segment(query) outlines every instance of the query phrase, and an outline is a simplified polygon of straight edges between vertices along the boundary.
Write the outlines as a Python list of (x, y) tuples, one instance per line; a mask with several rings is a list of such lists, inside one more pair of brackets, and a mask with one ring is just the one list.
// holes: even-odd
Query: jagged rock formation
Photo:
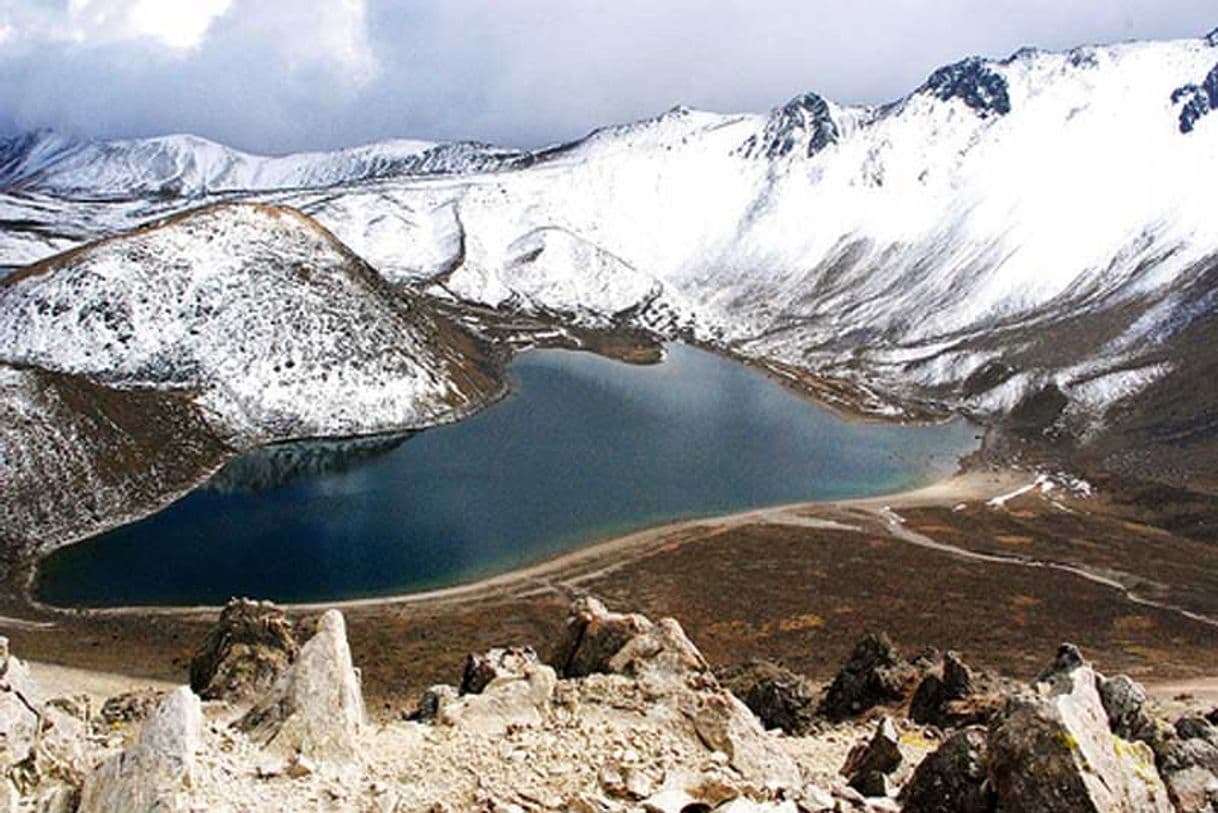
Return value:
[[(1191, 713), (1164, 727), (1125, 679), (1103, 679), (1070, 647), (1031, 686), (1008, 690), (1006, 707), (988, 729), (973, 725), (948, 731), (941, 743), (923, 727), (899, 718), (899, 699), (870, 721), (827, 723), (799, 736), (764, 731), (758, 719), (720, 684), (676, 621), (610, 612), (596, 599), (581, 599), (571, 609), (566, 635), (554, 651), (579, 676), (561, 677), (526, 647), (504, 647), (471, 656), (459, 676), (465, 693), (452, 686), (429, 691), (431, 714), (363, 726), (357, 674), (350, 661), (343, 619), (337, 611), (324, 612), (296, 661), (242, 718), (228, 700), (201, 702), (185, 685), (158, 698), (146, 721), (139, 710), (153, 695), (139, 691), (112, 705), (135, 711), (89, 719), (87, 708), (69, 698), (47, 699), (0, 640), (0, 799), (12, 809), (51, 811), (178, 811), (244, 809), (474, 810), (715, 811), (970, 813), (1081, 811), (1208, 811), (1214, 800), (1218, 731), (1206, 717)], [(1150, 718), (1151, 745), (1118, 737), (1110, 727)], [(275, 617), (263, 604), (226, 612), (216, 629), (232, 632), (235, 617)]]
[(237, 702), (263, 695), (279, 680), (299, 654), (300, 648), (291, 625), (282, 611), (271, 603), (235, 598), (230, 600), (222, 612), (218, 623), (211, 630), (190, 662), (190, 687), (204, 699)]
[(1000, 809), (1037, 809), (1046, 813), (1074, 811), (1172, 811), (1166, 788), (1155, 768), (1153, 751), (1144, 743), (1126, 741), (1113, 736), (1097, 686), (1097, 674), (1070, 649), (1036, 680), (1033, 695), (1014, 699), (993, 726), (988, 743), (991, 782)]
[(832, 719), (842, 719), (860, 714), (878, 705), (901, 700), (905, 695), (912, 681), (916, 679), (916, 670), (902, 658), (889, 638), (882, 633), (867, 635), (857, 643), (850, 657), (843, 665), (826, 692), (820, 704), (820, 711)]
[(273, 687), (238, 723), (238, 727), (253, 740), (290, 758), (301, 757), (321, 763), (347, 764), (359, 760), (357, 738), (365, 719), (359, 676), (352, 664), (343, 615), (330, 609), (321, 616), (316, 633), (301, 649), (297, 659)]

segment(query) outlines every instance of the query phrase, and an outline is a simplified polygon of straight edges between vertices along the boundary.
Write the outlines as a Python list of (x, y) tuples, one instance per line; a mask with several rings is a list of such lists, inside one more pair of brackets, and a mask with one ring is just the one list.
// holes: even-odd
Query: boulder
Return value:
[(502, 734), (512, 728), (540, 725), (549, 712), (557, 680), (554, 670), (549, 666), (534, 662), (522, 661), (519, 672), (501, 674), (482, 687), (480, 692), (447, 699), (439, 698), (434, 720), (441, 724), (460, 727), (470, 731), (493, 736)]
[(481, 693), (486, 686), (497, 678), (512, 677), (523, 677), (528, 668), (541, 664), (532, 647), (506, 647), (494, 648), (483, 654), (470, 654), (464, 663), (461, 682), (458, 691), (461, 695)]
[(167, 695), (145, 723), (135, 745), (105, 761), (85, 779), (81, 792), (79, 813), (111, 813), (116, 810), (133, 813), (190, 810), (189, 792), (202, 723), (202, 713), (199, 698), (186, 687), (180, 687)]
[(726, 690), (716, 689), (683, 694), (677, 700), (677, 706), (691, 721), (697, 735), (708, 748), (726, 755), (731, 766), (743, 776), (762, 785), (794, 789), (800, 786), (799, 770), (782, 749), (765, 731), (760, 722), (740, 700)]
[(418, 701), (416, 709), (409, 719), (421, 722), (433, 722), (438, 719), (440, 712), (445, 706), (458, 698), (459, 694), (457, 688), (446, 684), (438, 684), (425, 690)]
[(905, 813), (991, 813), (995, 808), (994, 796), (987, 782), (987, 753), (986, 732), (983, 727), (973, 726), (956, 731), (935, 751), (928, 756), (918, 765), (900, 797)]
[(677, 622), (669, 617), (655, 623), (641, 615), (611, 612), (597, 599), (588, 597), (576, 600), (569, 614), (564, 634), (557, 647), (552, 662), (560, 675), (567, 678), (580, 677), (595, 673), (613, 673), (641, 676), (644, 672), (678, 674), (688, 671), (706, 671), (708, 667), (701, 654), (688, 639)]
[(280, 678), (268, 694), (259, 700), (235, 725), (257, 742), (289, 757), (304, 756), (320, 764), (344, 765), (359, 762), (357, 737), (365, 720), (358, 671), (353, 667), (343, 616), (336, 610), (328, 610), (320, 618), (315, 635), (301, 648), (298, 658)]
[(900, 749), (900, 740), (893, 720), (886, 716), (879, 720), (871, 738), (854, 746), (848, 755), (840, 773), (848, 779), (850, 786), (866, 796), (888, 796), (887, 777), (892, 774), (902, 765), (903, 759)]
[(979, 678), (955, 652), (949, 651), (943, 655), (941, 664), (926, 673), (914, 692), (909, 704), (909, 717), (922, 725), (933, 725), (943, 729), (987, 723), (1000, 709), (1005, 701), (1004, 693), (982, 685), (991, 681)]
[(856, 644), (849, 658), (843, 665), (828, 688), (820, 705), (820, 712), (833, 720), (840, 720), (861, 714), (879, 705), (901, 701), (906, 695), (917, 674), (916, 669), (902, 659), (889, 638), (882, 633), (867, 635)]
[(556, 650), (554, 662), (563, 675), (581, 677), (599, 672), (631, 678), (645, 698), (688, 722), (694, 735), (708, 748), (726, 754), (732, 766), (753, 783), (794, 789), (799, 787), (799, 769), (765, 731), (761, 723), (745, 704), (720, 685), (702, 656), (675, 619), (667, 618), (654, 622), (642, 615), (613, 613), (594, 598), (576, 600), (569, 615), (564, 636)]
[(1156, 771), (1152, 751), (1144, 742), (1131, 743), (1113, 735), (1097, 687), (1097, 676), (1073, 646), (1065, 645), (1050, 668), (1041, 674), (1030, 695), (1012, 698), (1001, 716), (994, 721), (988, 740), (989, 776), (1000, 810), (1034, 810), (1046, 813), (1089, 811), (1094, 813), (1141, 812), (1167, 813), (1172, 810), (1167, 791)]
[(238, 703), (254, 699), (270, 690), (299, 654), (299, 646), (289, 621), (283, 612), (270, 602), (260, 602), (235, 597), (229, 601), (190, 663), (190, 686), (204, 699), (224, 700)]
[(1124, 739), (1150, 741), (1156, 733), (1156, 726), (1146, 710), (1147, 695), (1143, 687), (1125, 675), (1119, 675), (1110, 679), (1099, 676), (1098, 691), (1109, 722), (1110, 728), (1114, 734)]
[(1213, 813), (1218, 810), (1218, 732), (1204, 717), (1185, 717), (1176, 722), (1172, 735), (1155, 741), (1156, 763), (1174, 805), (1180, 813)]
[(806, 678), (768, 661), (755, 660), (725, 671), (721, 678), (725, 686), (746, 704), (767, 729), (779, 729), (790, 735), (801, 736), (809, 731), (815, 719), (816, 703), (816, 692), (810, 681)]

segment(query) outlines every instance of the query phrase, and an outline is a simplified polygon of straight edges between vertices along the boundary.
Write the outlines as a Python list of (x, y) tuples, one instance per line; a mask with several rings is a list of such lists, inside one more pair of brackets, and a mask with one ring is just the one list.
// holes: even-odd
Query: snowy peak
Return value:
[(278, 157), (247, 154), (196, 136), (181, 135), (103, 142), (78, 140), (50, 131), (37, 131), (0, 142), (0, 191), (38, 191), (67, 196), (122, 198), (149, 196), (192, 197), (228, 191), (267, 191), (300, 188), (318, 188), (389, 177), (494, 171), (527, 161), (529, 154), (475, 142), (443, 144), (411, 140), (395, 140), (331, 152), (301, 153)]
[(740, 146), (739, 151), (743, 157), (774, 159), (786, 156), (794, 152), (809, 158), (839, 139), (839, 130), (827, 102), (816, 93), (809, 92), (793, 99), (783, 106), (772, 111), (760, 133), (751, 136)]
[(481, 400), (490, 384), (468, 337), (432, 313), (425, 301), (393, 290), (325, 229), (293, 209), (259, 204), (219, 204), (58, 256), (0, 281), (0, 362), (80, 375), (115, 387), (192, 392), (225, 431), (270, 439), (306, 435), (354, 434), (425, 425), (447, 419)]

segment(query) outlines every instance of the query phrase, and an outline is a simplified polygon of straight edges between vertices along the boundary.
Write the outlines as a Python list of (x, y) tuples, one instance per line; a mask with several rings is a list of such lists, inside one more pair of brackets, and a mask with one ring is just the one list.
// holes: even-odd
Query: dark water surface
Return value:
[(328, 600), (409, 591), (456, 583), (532, 562), (606, 536), (668, 520), (809, 499), (843, 498), (902, 490), (952, 472), (958, 457), (975, 446), (973, 429), (961, 420), (944, 426), (912, 427), (851, 423), (791, 393), (755, 371), (706, 352), (674, 344), (661, 366), (631, 366), (584, 353), (545, 349), (520, 355), (511, 366), (516, 391), (508, 399), (465, 421), (412, 436), (286, 444), (258, 450), (235, 460), (208, 483), (154, 516), (52, 554), (43, 564), (37, 590), (41, 599), (63, 605), (218, 603), (235, 594), (286, 601)]

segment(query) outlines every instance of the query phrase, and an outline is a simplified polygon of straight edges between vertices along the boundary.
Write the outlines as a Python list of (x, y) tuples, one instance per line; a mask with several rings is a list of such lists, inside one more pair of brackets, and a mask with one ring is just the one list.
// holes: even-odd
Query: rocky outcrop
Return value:
[(145, 724), (135, 746), (104, 761), (85, 781), (81, 793), (79, 813), (98, 813), (158, 811), (187, 811), (193, 809), (188, 796), (199, 748), (202, 717), (200, 701), (187, 687), (180, 687), (166, 697)]
[(499, 678), (511, 679), (525, 676), (528, 670), (541, 663), (532, 647), (496, 647), (485, 653), (469, 655), (464, 664), (461, 681), (458, 691), (461, 695), (481, 693), (488, 684)]
[(868, 635), (859, 641), (828, 688), (820, 704), (821, 713), (833, 720), (840, 720), (863, 713), (879, 705), (901, 701), (917, 676), (917, 670), (902, 658), (889, 638), (882, 633)]
[(1197, 716), (1186, 716), (1177, 721), (1173, 730), (1155, 744), (1157, 767), (1166, 785), (1172, 801), (1179, 813), (1212, 813), (1218, 809), (1218, 729), (1207, 719)]
[(1029, 695), (1012, 699), (989, 735), (989, 775), (1000, 810), (1035, 810), (1047, 812), (1086, 811), (1104, 813), (1172, 810), (1167, 791), (1155, 769), (1154, 756), (1148, 745), (1114, 737), (1097, 686), (1097, 676), (1074, 647), (1064, 645), (1053, 665), (1040, 676)]
[(946, 729), (988, 722), (1003, 707), (1004, 693), (996, 689), (993, 678), (976, 675), (957, 653), (949, 651), (943, 655), (942, 664), (927, 672), (910, 699), (909, 717), (916, 722)]
[(568, 678), (587, 676), (596, 673), (617, 673), (640, 677), (647, 673), (671, 675), (679, 675), (689, 671), (708, 672), (708, 667), (701, 654), (688, 639), (677, 622), (669, 617), (655, 623), (641, 615), (611, 612), (597, 599), (588, 597), (576, 601), (567, 620), (564, 636), (557, 645), (552, 662), (561, 675)]
[(1121, 739), (1152, 742), (1156, 736), (1157, 729), (1146, 708), (1147, 696), (1145, 689), (1127, 676), (1119, 675), (1112, 678), (1099, 677), (1097, 687), (1112, 732)]
[(282, 676), (267, 696), (263, 697), (236, 725), (252, 739), (289, 757), (305, 757), (316, 762), (343, 765), (358, 761), (357, 735), (364, 723), (364, 710), (358, 673), (353, 666), (343, 616), (337, 610), (328, 610), (320, 617), (315, 635), (301, 648), (298, 659)]
[(789, 735), (801, 736), (811, 729), (816, 716), (816, 691), (808, 679), (769, 661), (755, 660), (725, 671), (720, 677), (728, 689), (745, 703), (767, 729), (778, 729)]
[(190, 662), (190, 686), (204, 699), (240, 702), (262, 695), (273, 687), (295, 659), (300, 651), (294, 632), (285, 614), (273, 604), (234, 597), (226, 605), (217, 623), (210, 631)]
[(477, 691), (446, 700), (443, 696), (438, 696), (434, 716), (437, 722), (485, 734), (501, 734), (513, 727), (540, 725), (548, 712), (557, 682), (556, 674), (552, 668), (533, 659), (521, 658), (509, 668), (504, 668)]
[(888, 796), (890, 790), (888, 778), (902, 766), (903, 758), (900, 748), (900, 739), (893, 720), (885, 715), (879, 722), (871, 739), (854, 746), (840, 772), (849, 780), (850, 786), (865, 796), (874, 797)]
[(985, 728), (975, 726), (956, 731), (942, 745), (919, 764), (900, 796), (904, 813), (991, 813), (995, 808), (994, 795), (988, 783), (987, 770), (988, 754)]

